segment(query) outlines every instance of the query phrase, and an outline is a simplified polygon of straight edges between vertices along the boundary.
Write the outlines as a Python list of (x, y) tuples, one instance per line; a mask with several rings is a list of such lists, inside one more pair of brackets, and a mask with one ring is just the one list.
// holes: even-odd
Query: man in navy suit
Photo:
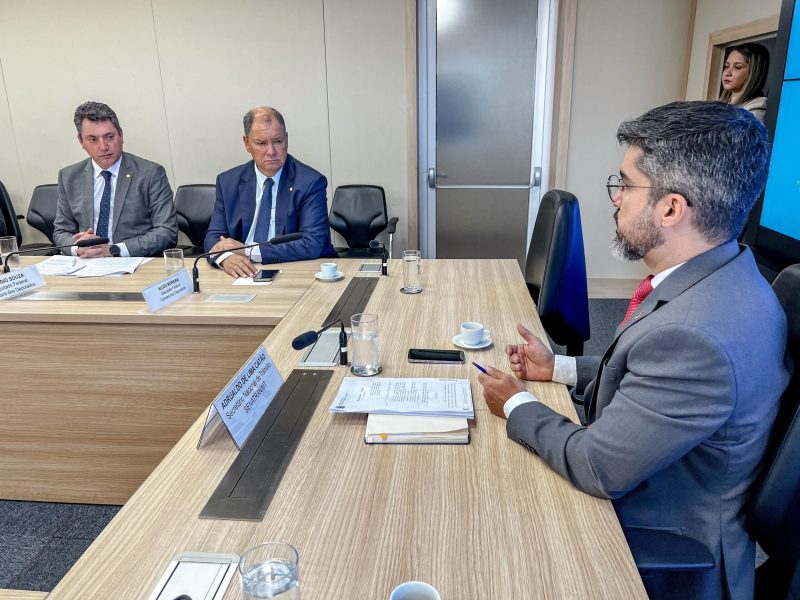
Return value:
[[(216, 202), (204, 244), (205, 252), (221, 252), (210, 260), (233, 277), (252, 277), (258, 270), (253, 263), (271, 263), (304, 260), (336, 256), (330, 237), (326, 195), (327, 181), (323, 175), (288, 154), (288, 135), (283, 116), (272, 107), (261, 107), (250, 110), (244, 117), (244, 146), (254, 160), (219, 174), (216, 183)], [(251, 249), (242, 249), (244, 245), (270, 240), (274, 237), (295, 232), (302, 233), (301, 239), (278, 245), (263, 244)]]

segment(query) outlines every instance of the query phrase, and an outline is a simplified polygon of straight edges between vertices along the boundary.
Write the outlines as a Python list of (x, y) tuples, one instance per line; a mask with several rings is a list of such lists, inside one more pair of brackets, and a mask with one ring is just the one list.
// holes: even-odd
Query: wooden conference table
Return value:
[[(188, 297), (156, 313), (150, 315), (140, 294), (138, 301), (14, 299), (0, 302), (0, 362), (5, 373), (0, 426), (0, 499), (111, 504), (123, 504), (166, 455), (237, 369), (311, 286), (318, 261), (282, 265), (283, 272), (273, 285), (234, 287), (226, 274), (200, 261), (201, 294)], [(46, 277), (45, 295), (79, 292), (136, 293), (166, 276), (162, 260), (152, 260), (131, 275), (99, 278)], [(214, 294), (255, 293), (253, 302), (214, 304), (206, 302)], [(23, 265), (35, 264), (41, 257), (25, 257)]]
[[(467, 378), (472, 382), (476, 417), (471, 424), (471, 444), (464, 446), (368, 446), (363, 443), (365, 416), (331, 414), (326, 410), (347, 370), (338, 366), (262, 521), (200, 520), (198, 515), (236, 455), (234, 444), (219, 429), (201, 450), (195, 448), (206, 413), (198, 409), (196, 421), (47, 598), (51, 600), (99, 598), (146, 599), (175, 553), (186, 551), (240, 553), (265, 540), (289, 541), (299, 549), (302, 598), (385, 599), (396, 584), (414, 578), (434, 584), (444, 599), (595, 598), (646, 598), (642, 585), (611, 504), (576, 491), (535, 456), (506, 438), (504, 421), (490, 414), (483, 400), (474, 367), (410, 364), (405, 359), (408, 347), (449, 347), (461, 321), (478, 319), (490, 329), (496, 345), (482, 351), (466, 351), (468, 361), (505, 367), (504, 344), (516, 339), (515, 318), (543, 334), (516, 261), (441, 261), (423, 261), (423, 294), (401, 295), (401, 264), (392, 260), (389, 277), (381, 277), (366, 309), (379, 315), (383, 376), (443, 376)], [(355, 272), (357, 262), (339, 261), (345, 280), (332, 283), (306, 281), (307, 290), (268, 336), (263, 325), (259, 342), (236, 340), (246, 357), (262, 342), (285, 379), (301, 357), (289, 344), (298, 333), (320, 325)], [(543, 401), (566, 415), (575, 415), (564, 386), (543, 383), (528, 385)], [(158, 383), (163, 372), (155, 361), (129, 373)], [(205, 390), (202, 402), (209, 403), (223, 384)], [(232, 583), (225, 600), (239, 599), (238, 582)], [(244, 363), (224, 368), (226, 381)], [(217, 342), (220, 357), (230, 347)]]

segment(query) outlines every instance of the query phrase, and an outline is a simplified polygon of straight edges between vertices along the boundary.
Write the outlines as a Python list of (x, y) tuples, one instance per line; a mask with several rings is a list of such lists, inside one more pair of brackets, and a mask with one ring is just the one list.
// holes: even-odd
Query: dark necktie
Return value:
[(641, 304), (648, 295), (654, 290), (651, 281), (654, 275), (649, 275), (639, 284), (632, 297), (624, 318), (620, 326), (624, 326), (625, 324), (631, 316)]
[(110, 216), (111, 184), (111, 173), (104, 169), (101, 173), (105, 180), (104, 186), (101, 199), (97, 225), (95, 233), (98, 237), (108, 237), (109, 222)]
[(274, 183), (273, 178), (267, 178), (265, 181), (259, 209), (258, 211), (256, 228), (254, 233), (253, 242), (258, 243), (267, 241), (269, 238), (269, 233), (272, 202), (272, 190)]

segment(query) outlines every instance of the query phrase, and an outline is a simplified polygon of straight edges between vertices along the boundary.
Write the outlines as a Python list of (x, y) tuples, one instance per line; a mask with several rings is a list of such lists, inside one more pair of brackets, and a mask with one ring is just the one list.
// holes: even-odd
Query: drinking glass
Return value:
[(351, 372), (358, 376), (370, 376), (378, 374), (382, 371), (379, 358), (378, 316), (374, 314), (361, 313), (351, 316), (352, 363)]
[[(18, 251), (17, 240), (15, 236), (5, 236), (0, 238), (0, 263), (5, 266), (6, 256), (9, 254)], [(15, 255), (9, 264), (10, 269), (19, 269), (21, 264), (20, 262), (19, 255)]]
[(296, 548), (288, 544), (277, 542), (267, 542), (254, 547), (244, 552), (238, 564), (243, 600), (258, 600), (268, 598), (279, 598), (283, 600), (300, 600), (300, 593), (298, 568), (299, 554)]
[(171, 275), (184, 269), (184, 253), (182, 249), (178, 248), (174, 248), (172, 249), (168, 249), (163, 252), (165, 266), (167, 274)]
[(421, 293), (422, 289), (420, 280), (421, 266), (421, 253), (417, 250), (407, 250), (403, 252), (403, 278), (404, 284), (401, 289), (402, 293), (413, 294)]

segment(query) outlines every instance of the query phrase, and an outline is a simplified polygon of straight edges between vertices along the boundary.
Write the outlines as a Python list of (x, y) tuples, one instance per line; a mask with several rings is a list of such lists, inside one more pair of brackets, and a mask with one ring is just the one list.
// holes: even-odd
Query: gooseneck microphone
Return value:
[(108, 237), (96, 237), (81, 240), (72, 244), (58, 246), (52, 245), (54, 246), (36, 248), (19, 250), (6, 255), (3, 267), (3, 273), (8, 273), (10, 270), (9, 262), (13, 255), (18, 255), (36, 253), (44, 251), (54, 250), (58, 250), (75, 247), (83, 248), (106, 244), (110, 243)]
[(223, 254), (226, 252), (235, 252), (235, 250), (240, 250), (257, 247), (266, 244), (277, 245), (297, 240), (303, 237), (301, 232), (293, 233), (277, 236), (266, 242), (259, 242), (241, 246), (233, 250), (227, 250), (208, 252), (197, 256), (192, 269), (193, 289), (194, 293), (200, 293), (198, 262), (202, 259), (210, 256)]
[(386, 248), (384, 244), (377, 240), (371, 240), (369, 243), (369, 247), (374, 250), (375, 249), (382, 248), (382, 276), (388, 275), (388, 253)]
[(317, 341), (322, 333), (336, 324), (340, 324), (341, 328), (339, 336), (340, 354), (340, 365), (346, 366), (348, 364), (347, 345), (347, 335), (344, 323), (340, 318), (324, 325), (319, 331), (308, 331), (301, 334), (294, 338), (291, 344), (294, 350), (301, 350), (311, 345)]

